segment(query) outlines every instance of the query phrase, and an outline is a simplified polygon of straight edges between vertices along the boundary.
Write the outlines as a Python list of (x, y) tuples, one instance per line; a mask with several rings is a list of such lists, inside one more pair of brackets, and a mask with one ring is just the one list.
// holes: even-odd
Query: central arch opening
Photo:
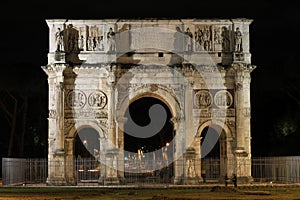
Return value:
[[(153, 97), (144, 97), (136, 100), (130, 104), (126, 111), (125, 118), (131, 118), (134, 124), (141, 128), (131, 129), (132, 123), (126, 122), (124, 126), (124, 145), (125, 155), (124, 153), (125, 176), (127, 180), (131, 179), (133, 175), (137, 181), (146, 181), (149, 179), (157, 178), (158, 181), (170, 182), (173, 175), (173, 166), (172, 162), (173, 158), (173, 139), (175, 135), (173, 126), (169, 119), (173, 118), (169, 108), (163, 101)], [(158, 131), (148, 137), (145, 137), (143, 127), (149, 127), (156, 120), (151, 117), (151, 109), (154, 106), (161, 106), (158, 108), (164, 109), (166, 116), (165, 123), (160, 127), (154, 127)], [(155, 117), (162, 117), (160, 116), (154, 116)]]

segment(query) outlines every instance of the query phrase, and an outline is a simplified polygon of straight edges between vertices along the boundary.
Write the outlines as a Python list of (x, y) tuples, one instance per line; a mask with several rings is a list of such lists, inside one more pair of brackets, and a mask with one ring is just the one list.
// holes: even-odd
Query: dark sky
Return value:
[[(1, 39), (1, 81), (2, 87), (11, 85), (26, 84), (26, 80), (31, 78), (19, 76), (26, 70), (35, 71), (31, 76), (41, 76), (41, 80), (47, 78), (40, 67), (47, 64), (48, 42), (48, 28), (45, 20), (58, 18), (69, 19), (91, 19), (114, 18), (189, 18), (248, 18), (254, 20), (250, 27), (250, 51), (252, 55), (252, 64), (258, 65), (252, 74), (251, 92), (252, 110), (252, 133), (257, 145), (264, 142), (268, 138), (259, 139), (266, 131), (270, 131), (268, 127), (272, 125), (273, 120), (267, 120), (286, 108), (285, 104), (294, 105), (295, 101), (288, 95), (286, 89), (290, 87), (286, 82), (290, 81), (297, 86), (300, 68), (299, 64), (300, 50), (299, 46), (300, 12), (296, 1), (272, 1), (268, 0), (254, 1), (244, 1), (240, 0), (230, 1), (213, 1), (209, 0), (187, 1), (124, 1), (120, 2), (114, 1), (97, 1), (74, 1), (70, 2), (64, 1), (40, 1), (34, 2), (22, 1), (21, 3), (13, 1), (6, 1), (1, 3), (1, 29), (0, 33)], [(10, 66), (14, 65), (24, 65), (26, 69), (17, 69)]]

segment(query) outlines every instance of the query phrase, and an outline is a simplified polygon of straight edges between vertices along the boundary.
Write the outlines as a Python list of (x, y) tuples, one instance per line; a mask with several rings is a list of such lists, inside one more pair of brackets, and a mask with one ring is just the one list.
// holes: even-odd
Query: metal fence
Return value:
[(10, 158), (2, 158), (2, 184), (3, 186), (8, 185), (19, 185), (36, 183), (45, 183), (46, 181), (48, 171), (47, 160), (45, 159), (30, 159)]
[(262, 182), (285, 183), (300, 183), (300, 156), (287, 156), (285, 157), (273, 157), (253, 158), (252, 161), (252, 178), (253, 176), (255, 182)]
[[(296, 156), (292, 157), (268, 157), (252, 158), (251, 169), (254, 182), (259, 183), (273, 182), (274, 183), (300, 183), (300, 156)], [(48, 163), (47, 159), (30, 159), (8, 158), (2, 158), (2, 185), (5, 186), (24, 185), (33, 184), (46, 184), (46, 180), (48, 175)], [(153, 170), (147, 170), (150, 168), (143, 168), (147, 162), (146, 160), (143, 165), (129, 164), (131, 165), (125, 165), (125, 170), (123, 184), (151, 184), (172, 183), (172, 178), (174, 174), (172, 164), (164, 168)], [(79, 159), (75, 161), (76, 179), (77, 185), (98, 185), (99, 179), (101, 175), (101, 164), (99, 161), (90, 159)], [(205, 178), (207, 182), (216, 182), (220, 180), (220, 160), (218, 159), (206, 158), (201, 160), (201, 167), (205, 172)], [(138, 168), (140, 167), (140, 173), (133, 173), (131, 170)], [(153, 163), (152, 159), (149, 163)], [(102, 170), (105, 169), (102, 165)]]

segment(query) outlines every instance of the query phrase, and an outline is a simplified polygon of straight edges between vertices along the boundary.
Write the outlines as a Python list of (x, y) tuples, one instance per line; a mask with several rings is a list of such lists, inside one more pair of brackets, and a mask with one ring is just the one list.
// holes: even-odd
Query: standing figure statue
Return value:
[(108, 48), (108, 52), (115, 52), (116, 48), (115, 37), (115, 33), (111, 27), (110, 28), (108, 33), (107, 31), (107, 36)]
[(57, 28), (57, 32), (55, 34), (56, 50), (56, 52), (59, 52), (63, 51), (63, 30), (62, 32), (60, 28)]
[(185, 32), (186, 36), (186, 52), (192, 52), (193, 48), (193, 35), (189, 28), (187, 28)]
[(239, 27), (237, 27), (235, 32), (234, 35), (235, 48), (235, 52), (242, 52), (242, 34), (240, 30), (239, 31)]

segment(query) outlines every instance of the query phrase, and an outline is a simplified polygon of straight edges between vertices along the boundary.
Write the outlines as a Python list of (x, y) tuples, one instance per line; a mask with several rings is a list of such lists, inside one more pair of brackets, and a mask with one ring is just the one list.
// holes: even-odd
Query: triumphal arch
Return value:
[[(251, 182), (251, 133), (250, 120), (251, 116), (250, 87), (251, 73), (255, 67), (251, 62), (251, 55), (249, 47), (249, 29), (252, 19), (150, 19), (111, 19), (89, 20), (52, 19), (46, 20), (49, 28), (49, 43), (48, 64), (42, 68), (48, 76), (49, 89), (48, 168), (47, 184), (52, 185), (76, 185), (81, 181), (96, 178), (97, 184), (128, 184), (135, 177), (145, 180), (163, 179), (167, 168), (169, 184), (199, 184), (207, 180), (208, 168), (203, 165), (204, 160), (217, 145), (218, 169), (217, 180), (222, 181), (226, 175), (236, 174), (240, 182)], [(94, 160), (96, 164), (88, 169), (84, 163), (78, 164), (87, 157)], [(79, 178), (85, 171), (90, 173), (90, 178)]]

